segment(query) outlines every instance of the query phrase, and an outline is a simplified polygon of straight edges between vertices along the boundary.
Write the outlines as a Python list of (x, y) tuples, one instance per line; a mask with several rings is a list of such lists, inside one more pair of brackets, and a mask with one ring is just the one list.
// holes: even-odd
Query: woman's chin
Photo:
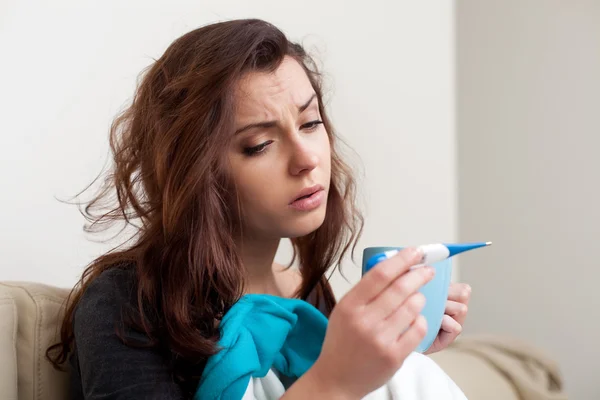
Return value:
[(325, 218), (325, 212), (321, 213), (316, 213), (313, 215), (306, 215), (292, 222), (287, 228), (285, 237), (292, 238), (296, 238), (300, 237), (305, 236), (315, 231), (322, 226)]

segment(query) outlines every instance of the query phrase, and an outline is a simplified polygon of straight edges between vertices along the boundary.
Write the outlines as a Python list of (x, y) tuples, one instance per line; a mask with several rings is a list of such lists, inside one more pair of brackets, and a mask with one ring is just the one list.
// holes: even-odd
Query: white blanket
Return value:
[[(365, 396), (362, 400), (466, 400), (465, 395), (443, 370), (430, 358), (422, 354), (414, 352), (408, 357), (400, 368), (387, 384)], [(264, 378), (252, 378), (242, 400), (273, 400), (278, 399), (285, 393), (285, 387), (272, 369)]]

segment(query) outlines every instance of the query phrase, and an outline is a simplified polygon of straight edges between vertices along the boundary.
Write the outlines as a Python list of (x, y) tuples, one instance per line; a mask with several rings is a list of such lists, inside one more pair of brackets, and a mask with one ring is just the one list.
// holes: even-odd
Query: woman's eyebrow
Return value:
[(299, 113), (301, 113), (307, 109), (312, 102), (316, 97), (316, 93), (313, 93), (309, 100), (302, 105), (297, 107), (299, 108), (298, 109)]
[[(244, 126), (236, 130), (235, 133), (236, 135), (242, 132), (255, 128), (260, 128), (267, 129), (276, 126), (277, 121), (263, 121), (265, 122), (252, 123)], [(301, 113), (305, 111), (310, 105), (316, 97), (316, 93), (313, 93), (309, 100), (303, 104), (298, 106), (298, 112)]]
[(266, 122), (262, 122), (249, 124), (235, 131), (235, 135), (236, 135), (244, 131), (246, 131), (255, 128), (261, 128), (265, 129), (274, 127), (277, 123), (277, 121), (264, 121)]

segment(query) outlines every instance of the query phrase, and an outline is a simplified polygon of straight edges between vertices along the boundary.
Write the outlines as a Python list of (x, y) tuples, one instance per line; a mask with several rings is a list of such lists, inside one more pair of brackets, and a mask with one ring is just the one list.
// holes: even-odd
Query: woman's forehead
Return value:
[(272, 72), (250, 72), (241, 79), (236, 89), (235, 94), (236, 110), (239, 115), (250, 114), (254, 116), (258, 113), (264, 112), (268, 109), (285, 106), (299, 106), (306, 102), (313, 94), (314, 90), (304, 70), (300, 64), (292, 58), (286, 57), (277, 69)]

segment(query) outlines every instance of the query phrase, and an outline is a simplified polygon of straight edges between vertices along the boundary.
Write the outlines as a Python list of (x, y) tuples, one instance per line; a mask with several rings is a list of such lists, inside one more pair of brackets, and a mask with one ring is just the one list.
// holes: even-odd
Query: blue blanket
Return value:
[(238, 400), (242, 398), (252, 377), (263, 378), (272, 367), (285, 376), (296, 379), (306, 372), (316, 360), (320, 353), (328, 322), (326, 317), (317, 309), (306, 301), (267, 295), (250, 294), (242, 297), (225, 315), (220, 324), (221, 338), (219, 342), (220, 351), (208, 360), (195, 395), (194, 400)]

